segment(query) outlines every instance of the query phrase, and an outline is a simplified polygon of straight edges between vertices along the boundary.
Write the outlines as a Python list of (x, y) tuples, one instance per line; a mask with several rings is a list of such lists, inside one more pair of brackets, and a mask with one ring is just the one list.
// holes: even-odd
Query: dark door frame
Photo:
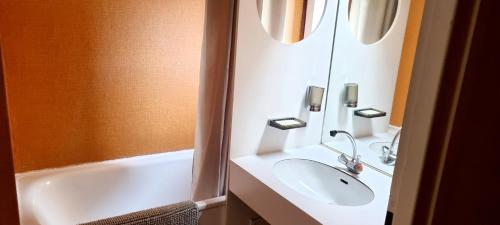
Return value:
[(0, 206), (0, 225), (14, 225), (19, 224), (19, 219), (18, 212), (15, 176), (12, 155), (12, 149), (9, 124), (5, 83), (5, 79), (3, 69), (4, 68), (3, 61), (1, 43), (0, 46), (0, 191), (1, 195)]
[(404, 121), (404, 126), (400, 145), (403, 149), (402, 161), (397, 162), (394, 177), (393, 194), (396, 199), (394, 224), (495, 224), (494, 218), (499, 199), (498, 194), (500, 179), (496, 162), (500, 145), (498, 133), (500, 122), (496, 114), (500, 113), (498, 109), (498, 67), (500, 62), (498, 44), (499, 37), (498, 31), (494, 28), (500, 19), (498, 11), (499, 2), (494, 0), (427, 0), (424, 11), (407, 106)]

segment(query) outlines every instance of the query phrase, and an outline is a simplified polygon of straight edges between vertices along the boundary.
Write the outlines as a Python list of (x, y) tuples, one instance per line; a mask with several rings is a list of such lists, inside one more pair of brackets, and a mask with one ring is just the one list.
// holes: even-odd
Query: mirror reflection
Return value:
[(376, 42), (383, 38), (393, 24), (397, 10), (398, 0), (349, 0), (348, 12), (349, 22), (352, 30), (356, 38), (361, 42), (365, 44), (371, 44)]
[(322, 18), (326, 5), (326, 0), (257, 0), (257, 7), (261, 23), (267, 33), (275, 39), (283, 43), (292, 44), (301, 41), (313, 32), (318, 26)]

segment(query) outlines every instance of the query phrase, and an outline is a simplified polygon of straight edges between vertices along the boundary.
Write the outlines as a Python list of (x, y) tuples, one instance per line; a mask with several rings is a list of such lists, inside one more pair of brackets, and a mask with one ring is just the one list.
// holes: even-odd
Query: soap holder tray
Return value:
[(306, 127), (307, 123), (301, 120), (296, 118), (291, 117), (289, 118), (273, 119), (269, 120), (269, 125), (276, 128), (283, 130), (286, 130), (299, 128)]
[(367, 118), (371, 118), (382, 117), (386, 116), (386, 112), (377, 109), (371, 108), (365, 108), (367, 109), (362, 109), (356, 110), (354, 111), (354, 115), (361, 117)]

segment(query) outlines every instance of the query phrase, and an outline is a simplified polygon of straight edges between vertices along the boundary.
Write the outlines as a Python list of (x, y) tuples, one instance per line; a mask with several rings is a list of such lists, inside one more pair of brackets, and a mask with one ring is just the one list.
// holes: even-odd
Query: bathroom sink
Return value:
[(360, 181), (337, 168), (325, 164), (310, 160), (302, 159), (287, 159), (278, 162), (274, 165), (273, 172), (276, 177), (283, 183), (292, 189), (311, 198), (330, 204), (349, 206), (358, 206), (370, 203), (374, 198), (374, 193), (370, 188)]

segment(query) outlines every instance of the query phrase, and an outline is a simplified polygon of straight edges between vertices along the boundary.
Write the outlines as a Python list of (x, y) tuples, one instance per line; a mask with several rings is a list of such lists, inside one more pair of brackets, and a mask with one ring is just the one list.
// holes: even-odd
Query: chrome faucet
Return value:
[(357, 155), (357, 150), (355, 141), (352, 135), (349, 133), (345, 131), (339, 130), (334, 130), (330, 131), (330, 136), (334, 137), (339, 133), (345, 134), (348, 137), (351, 142), (353, 151), (353, 156), (350, 161), (348, 158), (345, 154), (341, 154), (338, 158), (339, 162), (340, 162), (346, 166), (349, 171), (353, 173), (358, 174), (363, 171), (363, 166), (360, 162), (360, 155)]
[(395, 162), (397, 158), (396, 154), (394, 154), (394, 148), (397, 140), (399, 136), (400, 138), (401, 128), (395, 135), (391, 143), (390, 147), (384, 146), (382, 147), (383, 153), (383, 162), (386, 164), (391, 164)]

